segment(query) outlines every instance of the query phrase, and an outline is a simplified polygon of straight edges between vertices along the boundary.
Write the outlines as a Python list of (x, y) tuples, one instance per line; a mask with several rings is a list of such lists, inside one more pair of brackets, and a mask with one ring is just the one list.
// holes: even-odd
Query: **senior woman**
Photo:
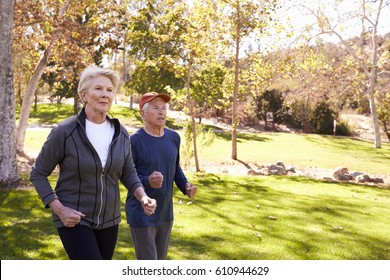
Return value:
[[(52, 130), (42, 148), (31, 170), (30, 179), (39, 195), (45, 207), (52, 209), (54, 223), (64, 247), (70, 259), (112, 259), (118, 235), (118, 226), (121, 220), (119, 179), (132, 195), (141, 202), (145, 215), (151, 215), (156, 210), (156, 201), (147, 196), (135, 170), (128, 132), (117, 119), (108, 117), (107, 114), (111, 106), (119, 81), (119, 76), (117, 72), (92, 65), (86, 68), (81, 75), (78, 88), (78, 93), (84, 106), (78, 114), (67, 119), (60, 123)], [(59, 164), (58, 178), (54, 191), (50, 184), (48, 177)]]

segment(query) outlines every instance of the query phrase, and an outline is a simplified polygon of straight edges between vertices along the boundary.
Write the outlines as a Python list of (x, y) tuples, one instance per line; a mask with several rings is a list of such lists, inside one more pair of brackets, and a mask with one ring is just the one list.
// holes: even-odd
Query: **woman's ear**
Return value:
[(85, 97), (85, 93), (82, 93), (81, 95), (81, 99), (84, 104), (88, 102), (87, 101)]

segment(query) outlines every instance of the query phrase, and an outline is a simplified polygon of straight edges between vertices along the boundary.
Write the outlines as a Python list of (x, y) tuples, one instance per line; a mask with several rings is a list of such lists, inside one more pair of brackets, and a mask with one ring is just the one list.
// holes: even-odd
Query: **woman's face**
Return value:
[(86, 102), (86, 107), (90, 107), (88, 109), (93, 111), (96, 113), (107, 113), (111, 107), (114, 96), (114, 87), (111, 81), (108, 77), (104, 76), (98, 76), (93, 78), (89, 82), (89, 86), (87, 91), (83, 95), (84, 104)]

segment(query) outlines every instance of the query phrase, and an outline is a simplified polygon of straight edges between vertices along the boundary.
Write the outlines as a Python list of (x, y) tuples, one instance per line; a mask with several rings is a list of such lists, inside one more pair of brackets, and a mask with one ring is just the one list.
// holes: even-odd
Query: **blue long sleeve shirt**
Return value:
[[(186, 194), (185, 187), (187, 180), (180, 166), (180, 138), (179, 134), (172, 130), (165, 128), (163, 136), (159, 137), (155, 137), (148, 134), (141, 128), (130, 136), (133, 159), (138, 176), (145, 189), (148, 196), (157, 200), (157, 208), (154, 215), (149, 216), (145, 215), (142, 207), (139, 201), (129, 193), (126, 203), (126, 211), (127, 221), (133, 228), (158, 226), (165, 222), (170, 222), (174, 220), (173, 207), (173, 184), (175, 183), (182, 193)], [(152, 188), (149, 183), (148, 178), (153, 171), (158, 171), (162, 173), (164, 180), (161, 188), (157, 189)]]

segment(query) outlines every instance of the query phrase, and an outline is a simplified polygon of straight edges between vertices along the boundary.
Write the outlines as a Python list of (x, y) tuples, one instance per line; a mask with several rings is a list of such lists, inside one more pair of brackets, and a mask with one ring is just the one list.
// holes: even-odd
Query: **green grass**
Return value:
[[(261, 133), (253, 134), (248, 133), (246, 134), (238, 134), (237, 140), (238, 159), (247, 163), (267, 164), (282, 161), (287, 165), (319, 167), (324, 168), (336, 168), (340, 166), (348, 167), (351, 170), (377, 174), (385, 174), (389, 173), (390, 147), (390, 143), (382, 143), (382, 149), (375, 149), (372, 142), (356, 139), (344, 137), (337, 137), (324, 135), (308, 134), (274, 133)], [(203, 148), (200, 155), (203, 162), (218, 162), (222, 163), (228, 161), (231, 153), (230, 133), (218, 133), (215, 143), (209, 147)]]
[[(255, 259), (274, 260), (357, 260), (371, 260), (390, 259), (390, 226), (388, 219), (390, 212), (390, 190), (344, 183), (331, 183), (300, 177), (251, 177), (205, 174), (188, 174), (199, 190), (196, 198), (189, 200), (176, 190), (174, 197), (175, 220), (168, 259), (215, 260)], [(48, 209), (44, 209), (34, 189), (0, 191), (0, 259), (67, 259), (56, 232)], [(114, 259), (135, 259), (128, 226), (124, 220), (120, 225), (119, 238)], [(122, 198), (127, 194), (122, 187)]]
[(241, 177), (208, 175), (203, 177), (196, 176), (200, 191), (199, 195), (193, 203), (176, 205), (176, 217), (175, 232), (180, 233), (173, 236), (172, 244), (175, 249), (171, 256), (175, 259), (389, 259), (390, 226), (388, 222), (390, 191), (348, 184), (327, 183), (300, 177), (293, 178), (289, 177)]
[[(337, 137), (324, 135), (308, 134), (276, 133), (238, 133), (237, 141), (238, 158), (241, 162), (256, 165), (267, 164), (282, 161), (287, 165), (291, 165), (299, 167), (306, 166), (332, 169), (342, 166), (346, 167), (351, 171), (359, 171), (374, 174), (389, 174), (388, 164), (390, 157), (390, 143), (382, 143), (382, 149), (375, 149), (372, 142), (345, 137)], [(201, 168), (203, 163), (215, 163), (222, 164), (231, 162), (231, 134), (226, 132), (220, 132), (211, 146), (199, 149), (199, 156)], [(29, 120), (30, 124), (37, 123), (53, 125), (62, 119), (73, 114), (71, 105), (63, 105), (59, 107), (56, 105), (40, 104), (37, 112)], [(122, 123), (129, 128), (130, 133), (143, 125), (138, 110), (131, 110), (122, 106), (114, 105), (110, 111), (111, 116), (119, 118)], [(26, 151), (39, 151), (49, 132), (49, 129), (36, 129), (27, 130), (25, 141)], [(180, 124), (169, 118), (167, 126), (173, 129), (180, 129)], [(49, 115), (53, 114), (52, 119)]]
[[(168, 259), (184, 259), (199, 260), (203, 259), (230, 260), (238, 259), (291, 260), (357, 260), (390, 260), (390, 225), (388, 221), (390, 214), (390, 190), (371, 186), (321, 181), (308, 178), (287, 176), (282, 177), (272, 176), (268, 177), (216, 175), (204, 173), (196, 174), (186, 172), (191, 182), (198, 186), (198, 194), (192, 201), (175, 190), (174, 201), (175, 220)], [(280, 160), (288, 164), (333, 168), (339, 166), (346, 166), (350, 169), (375, 173), (389, 173), (388, 164), (390, 157), (390, 145), (384, 142), (382, 149), (374, 149), (372, 143), (354, 139), (315, 135), (300, 135), (281, 133), (238, 134), (238, 156), (241, 161), (261, 164)], [(17, 190), (0, 190), (0, 259), (67, 259), (51, 219), (50, 211), (44, 208), (35, 191), (28, 188)], [(229, 133), (219, 133), (215, 142), (211, 147), (200, 149), (201, 162), (225, 163), (230, 161), (231, 143)], [(119, 237), (114, 259), (135, 259), (129, 230), (123, 211), (123, 220), (120, 226)], [(46, 138), (49, 130), (27, 130), (25, 148), (37, 152)], [(114, 113), (121, 121), (134, 126), (141, 125), (136, 113), (121, 107)], [(122, 204), (126, 194), (122, 186)], [(172, 120), (171, 125), (178, 127)], [(53, 184), (56, 178), (52, 175)]]

